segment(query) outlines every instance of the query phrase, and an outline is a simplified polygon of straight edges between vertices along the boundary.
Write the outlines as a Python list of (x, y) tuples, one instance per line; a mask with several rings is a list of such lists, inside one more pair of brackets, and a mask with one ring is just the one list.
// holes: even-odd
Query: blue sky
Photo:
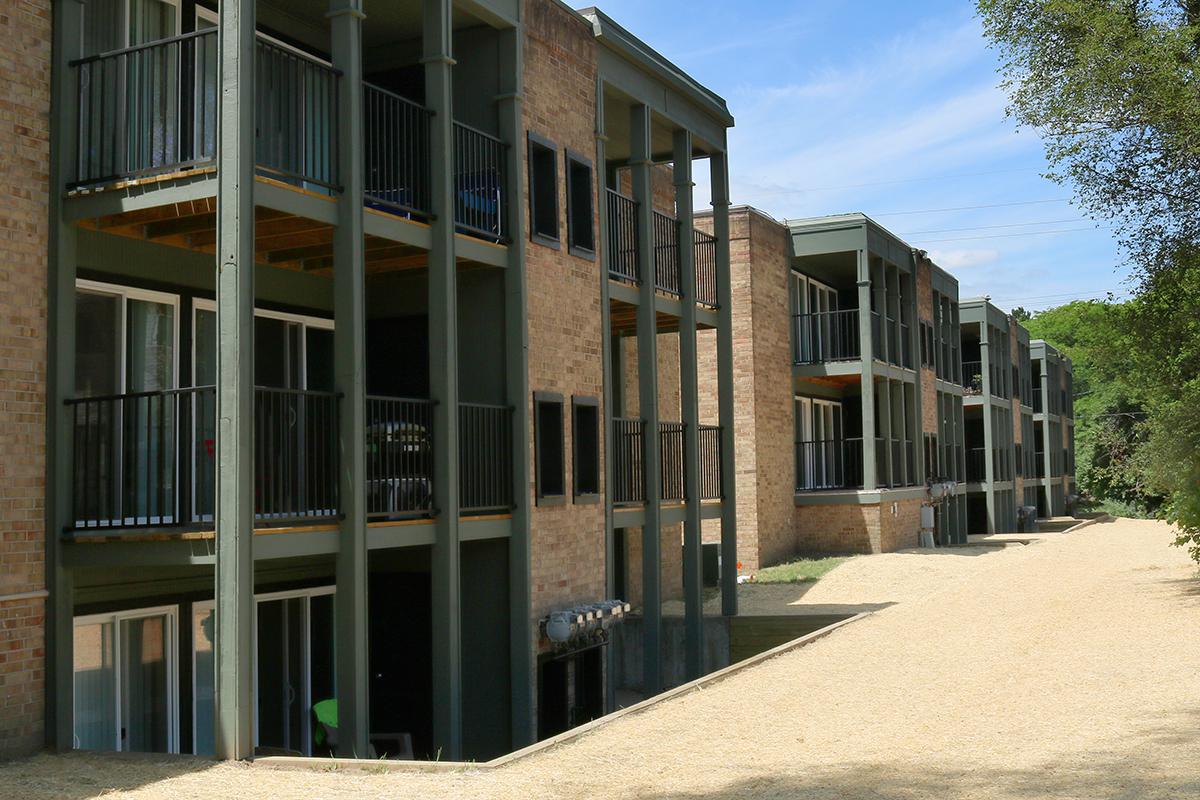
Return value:
[[(986, 47), (971, 2), (946, 0), (815, 2), (808, 0), (688, 0), (606, 0), (600, 8), (728, 101), (738, 125), (729, 135), (733, 202), (753, 205), (780, 219), (862, 210), (914, 246), (929, 250), (937, 262), (958, 276), (962, 297), (989, 294), (999, 307), (1039, 309), (1080, 298), (1125, 295), (1125, 267), (1111, 232), (1086, 218), (1069, 200), (1073, 192), (1041, 177), (1046, 168), (1041, 142), (1032, 131), (1020, 131), (1005, 115), (1006, 96), (997, 86), (997, 55)], [(697, 201), (707, 203), (707, 188), (700, 186)]]

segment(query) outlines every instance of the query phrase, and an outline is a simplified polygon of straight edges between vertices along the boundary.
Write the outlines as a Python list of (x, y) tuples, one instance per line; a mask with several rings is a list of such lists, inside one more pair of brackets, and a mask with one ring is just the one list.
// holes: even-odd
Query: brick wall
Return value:
[(795, 511), (795, 522), (800, 552), (812, 555), (841, 554), (875, 554), (918, 547), (921, 499), (915, 498), (864, 505), (852, 504), (814, 505), (796, 506)]
[(0, 445), (0, 694), (0, 759), (36, 750), (43, 742), (44, 692), (44, 541), (46, 350), (48, 263), (49, 120), (51, 47), (50, 0), (0, 0), (0, 71), (5, 76), (0, 91)]
[[(738, 557), (747, 572), (788, 558), (796, 552), (797, 543), (794, 522), (794, 416), (791, 383), (791, 351), (787, 256), (790, 244), (787, 228), (751, 208), (731, 209), (730, 235), (733, 330), (733, 356), (738, 524)], [(718, 417), (716, 369), (701, 370), (701, 419), (714, 420)], [(701, 364), (716, 363), (716, 333), (701, 332), (698, 352)], [(719, 538), (719, 524), (712, 520), (706, 525), (705, 540), (714, 541)], [(697, 228), (712, 232), (712, 214), (697, 216)]]
[[(567, 503), (533, 508), (531, 519), (532, 623), (554, 608), (602, 599), (605, 593), (604, 508), (602, 504), (575, 504), (570, 501), (572, 428), (569, 411), (571, 395), (603, 398), (602, 342), (599, 262), (569, 255), (565, 246), (557, 250), (532, 242), (527, 245), (528, 325), (530, 390), (561, 393), (566, 401)], [(525, 127), (552, 136), (557, 146), (589, 155), (595, 152), (595, 120), (596, 50), (591, 29), (578, 17), (559, 4), (525, 0)], [(559, 175), (560, 235), (566, 236), (565, 176)], [(530, 464), (534, 463), (531, 437)]]

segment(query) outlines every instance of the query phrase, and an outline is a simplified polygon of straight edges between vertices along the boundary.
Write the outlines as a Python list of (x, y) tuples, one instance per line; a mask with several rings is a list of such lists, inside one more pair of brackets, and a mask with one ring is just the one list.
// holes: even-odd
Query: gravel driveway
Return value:
[(248, 766), (43, 757), (0, 770), (0, 795), (17, 798), (127, 797), (178, 800), (197, 797), (283, 798), (672, 798), (696, 800), (723, 798), (1000, 798), (1200, 798), (1200, 578), (1181, 550), (1169, 547), (1170, 530), (1160, 523), (1121, 521), (982, 554), (901, 555), (851, 560), (816, 585), (801, 603), (885, 606), (872, 617), (720, 683), (601, 728), (587, 737), (500, 770), (435, 776), (283, 772)]

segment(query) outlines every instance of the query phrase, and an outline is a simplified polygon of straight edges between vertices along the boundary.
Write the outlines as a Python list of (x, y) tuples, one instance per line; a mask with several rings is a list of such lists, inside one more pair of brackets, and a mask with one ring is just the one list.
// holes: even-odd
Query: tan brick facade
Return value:
[(0, 63), (5, 78), (0, 93), (0, 259), (0, 419), (0, 441), (3, 445), (0, 461), (0, 758), (24, 754), (43, 744), (45, 579), (44, 568), (46, 348), (49, 221), (48, 217), (51, 32), (49, 0), (0, 0), (0, 35), (5, 43)]
[[(600, 268), (598, 260), (569, 255), (565, 246), (555, 249), (531, 242), (527, 246), (529, 389), (562, 394), (566, 405), (567, 501), (557, 506), (533, 506), (531, 522), (531, 623), (555, 608), (603, 599), (605, 591), (604, 506), (600, 503), (578, 504), (572, 502), (570, 398), (574, 395), (603, 398), (602, 344), (604, 340), (600, 302)], [(595, 154), (596, 46), (591, 29), (581, 18), (556, 3), (525, 1), (525, 128), (551, 139), (559, 149), (567, 148), (590, 157)], [(565, 243), (566, 228), (565, 176), (559, 174), (560, 231)], [(529, 463), (534, 464), (532, 438)]]
[[(791, 249), (787, 228), (752, 208), (733, 208), (730, 221), (731, 285), (733, 306), (734, 390), (738, 523), (738, 557), (746, 572), (786, 559), (796, 553), (797, 541), (793, 517), (794, 493), (794, 421), (792, 381), (788, 255)], [(701, 420), (718, 418), (716, 371), (702, 366), (716, 363), (716, 333), (706, 330), (699, 338)], [(705, 530), (705, 540), (714, 541), (719, 537), (719, 525), (710, 521)], [(698, 216), (697, 227), (711, 233), (712, 215)]]
[(875, 554), (918, 547), (921, 499), (917, 498), (871, 504), (844, 503), (824, 505), (805, 505), (795, 507), (795, 524), (801, 551), (812, 554), (838, 554), (842, 553)]

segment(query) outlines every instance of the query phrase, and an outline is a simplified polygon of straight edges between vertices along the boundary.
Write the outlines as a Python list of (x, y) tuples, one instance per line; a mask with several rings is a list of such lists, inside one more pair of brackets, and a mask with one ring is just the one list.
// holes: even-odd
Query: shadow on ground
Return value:
[[(22, 760), (0, 763), (0, 797), (24, 800), (84, 800), (136, 789), (170, 779), (215, 768), (217, 762), (192, 757), (144, 754), (102, 754), (78, 752), (60, 755), (45, 754)], [(214, 797), (225, 796), (214, 786)]]

